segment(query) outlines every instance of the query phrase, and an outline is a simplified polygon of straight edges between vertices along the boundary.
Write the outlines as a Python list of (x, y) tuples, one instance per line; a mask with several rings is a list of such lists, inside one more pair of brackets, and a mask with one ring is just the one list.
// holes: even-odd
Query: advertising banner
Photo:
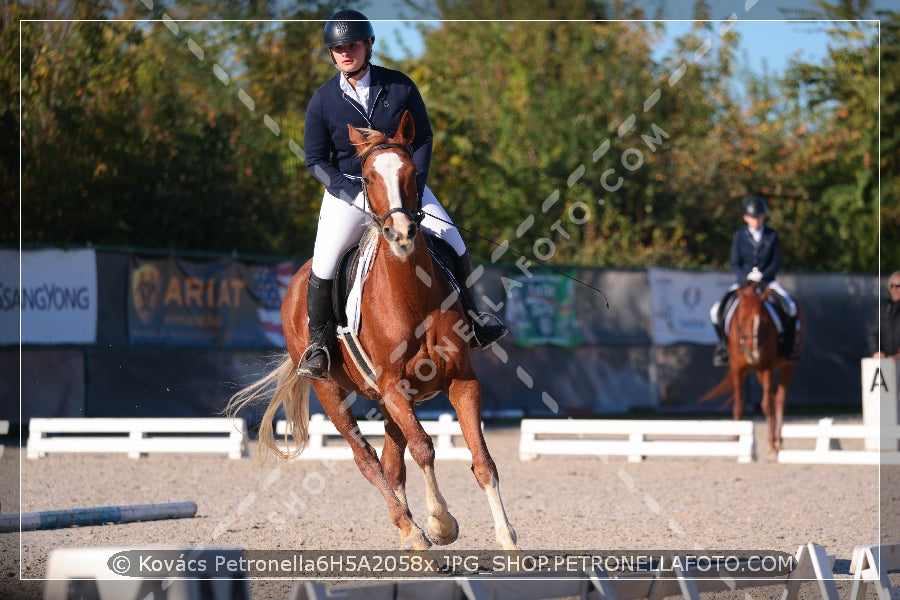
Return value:
[[(32, 251), (0, 250), (0, 344), (18, 344), (20, 340), (19, 320), (21, 311), (21, 342), (28, 344), (91, 344), (95, 342), (97, 326), (97, 273), (95, 252), (91, 249), (65, 251), (50, 249)], [(21, 261), (21, 289), (20, 284), (20, 257)]]
[(530, 347), (548, 344), (567, 347), (575, 346), (581, 343), (582, 339), (576, 315), (573, 280), (563, 274), (534, 272), (531, 277), (523, 277), (520, 270), (504, 278), (507, 295), (505, 319), (515, 344), (521, 347)]
[(734, 280), (733, 274), (722, 272), (690, 272), (656, 268), (648, 268), (648, 274), (651, 297), (653, 341), (654, 345), (669, 345), (679, 343), (716, 344), (717, 338), (709, 318), (709, 311), (713, 304), (722, 297)]
[(229, 348), (283, 346), (284, 342), (279, 311), (281, 301), (293, 270), (289, 262), (278, 265), (250, 265), (229, 259), (206, 261), (190, 261), (171, 256), (164, 258), (148, 258), (133, 256), (129, 271), (128, 329), (132, 344)]

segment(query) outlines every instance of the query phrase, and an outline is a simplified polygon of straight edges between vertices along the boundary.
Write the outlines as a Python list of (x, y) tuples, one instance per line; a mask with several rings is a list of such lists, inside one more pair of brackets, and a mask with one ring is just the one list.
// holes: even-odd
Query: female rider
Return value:
[(771, 290), (770, 297), (779, 310), (782, 323), (781, 351), (787, 360), (794, 361), (798, 358), (795, 344), (797, 321), (797, 307), (792, 298), (775, 279), (781, 260), (780, 242), (777, 231), (765, 225), (767, 206), (762, 198), (754, 196), (743, 201), (743, 219), (746, 225), (734, 233), (730, 263), (736, 281), (721, 299), (710, 309), (710, 319), (718, 335), (718, 343), (714, 351), (713, 366), (726, 366), (729, 362), (725, 327), (726, 317), (725, 312), (731, 305), (730, 299), (736, 294), (735, 290), (749, 280), (768, 285)]
[(450, 245), (455, 253), (454, 275), (461, 288), (460, 298), (472, 329), (471, 345), (485, 348), (506, 335), (507, 329), (494, 317), (496, 324), (486, 324), (476, 309), (474, 293), (466, 283), (473, 270), (467, 249), (459, 232), (426, 184), (432, 153), (432, 132), (424, 101), (412, 80), (401, 72), (371, 64), (374, 31), (366, 16), (354, 10), (338, 10), (325, 24), (324, 41), (338, 73), (316, 91), (307, 109), (304, 139), (307, 167), (325, 187), (318, 224), (308, 288), (308, 307), (310, 346), (303, 354), (297, 373), (308, 378), (327, 380), (335, 329), (331, 297), (336, 265), (345, 251), (360, 240), (364, 225), (370, 218), (364, 210), (361, 177), (361, 164), (349, 139), (347, 125), (376, 130), (391, 136), (397, 131), (402, 114), (409, 109), (414, 121), (415, 138), (412, 144), (413, 158), (417, 172), (419, 203), (424, 215), (421, 227)]

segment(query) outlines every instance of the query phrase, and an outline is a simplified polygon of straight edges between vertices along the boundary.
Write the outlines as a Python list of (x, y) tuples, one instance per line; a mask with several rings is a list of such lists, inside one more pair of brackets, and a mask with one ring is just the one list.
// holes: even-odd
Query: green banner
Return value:
[(505, 319), (515, 344), (521, 347), (530, 347), (549, 344), (558, 346), (571, 347), (583, 342), (576, 314), (574, 290), (574, 269), (564, 274), (549, 272), (536, 272), (528, 277), (523, 276), (520, 270), (506, 275), (505, 282), (507, 297)]

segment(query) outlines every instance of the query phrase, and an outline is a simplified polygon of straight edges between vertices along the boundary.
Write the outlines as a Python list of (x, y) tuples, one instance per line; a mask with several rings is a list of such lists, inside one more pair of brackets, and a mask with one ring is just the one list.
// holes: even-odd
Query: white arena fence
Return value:
[[(9, 431), (9, 421), (5, 420), (0, 420), (0, 435), (7, 435)], [(0, 444), (0, 457), (3, 457), (5, 445)]]
[(523, 419), (521, 423), (521, 437), (519, 450), (520, 460), (532, 460), (541, 455), (572, 455), (627, 456), (629, 462), (639, 462), (648, 456), (677, 456), (732, 457), (743, 463), (752, 462), (755, 452), (753, 421), (647, 420), (578, 419)]
[[(742, 463), (752, 462), (756, 455), (753, 421), (699, 420), (561, 419), (521, 419), (519, 453), (521, 461), (552, 455), (625, 456), (629, 462), (639, 462), (648, 457), (731, 457)], [(244, 419), (210, 418), (31, 418), (26, 456), (31, 460), (52, 453), (125, 453), (132, 459), (154, 452), (223, 454), (234, 460), (247, 455), (248, 430)], [(815, 423), (790, 423), (783, 425), (782, 435), (788, 448), (778, 452), (778, 463), (839, 464), (900, 464), (900, 425), (835, 424), (832, 418), (824, 418)], [(308, 444), (298, 458), (309, 460), (351, 460), (352, 452), (333, 424), (321, 413), (310, 416)], [(471, 454), (464, 442), (460, 426), (452, 414), (444, 413), (435, 420), (422, 420), (423, 429), (434, 439), (437, 460), (471, 460)], [(384, 434), (383, 421), (361, 419), (358, 423), (359, 431), (381, 453)], [(285, 420), (279, 420), (275, 426), (276, 435), (285, 439), (280, 445), (284, 451), (294, 447)], [(842, 442), (863, 441), (867, 450), (844, 450)], [(8, 429), (8, 422), (0, 422), (0, 433)], [(798, 448), (798, 440), (805, 440), (808, 448)]]
[(138, 459), (141, 455), (155, 452), (174, 453), (201, 453), (226, 454), (229, 458), (238, 459), (246, 454), (247, 425), (244, 419), (218, 418), (32, 418), (29, 423), (29, 437), (27, 443), (27, 458), (34, 459), (43, 457), (50, 453), (127, 453), (128, 457)]
[[(778, 455), (778, 463), (851, 464), (900, 464), (900, 453), (897, 449), (900, 438), (900, 425), (884, 426), (849, 424), (835, 424), (833, 418), (822, 418), (815, 424), (785, 424), (782, 428), (782, 436), (784, 440), (801, 439), (815, 439), (814, 449), (782, 449)], [(841, 440), (862, 440), (868, 442), (874, 440), (875, 444), (866, 444), (875, 449), (861, 450), (846, 450), (842, 448)]]
[[(320, 413), (310, 415), (307, 445), (301, 454), (295, 458), (310, 460), (349, 460), (353, 458), (352, 450), (337, 430), (333, 423)], [(461, 427), (451, 413), (440, 414), (437, 420), (419, 421), (426, 433), (434, 438), (435, 458), (447, 460), (471, 460), (471, 453), (462, 439)], [(379, 420), (358, 420), (359, 434), (369, 440), (380, 455), (383, 446), (376, 439), (385, 437), (384, 422)], [(286, 420), (278, 420), (275, 429), (276, 436), (289, 436)], [(279, 445), (283, 451), (289, 451), (295, 447), (292, 442), (286, 442)]]

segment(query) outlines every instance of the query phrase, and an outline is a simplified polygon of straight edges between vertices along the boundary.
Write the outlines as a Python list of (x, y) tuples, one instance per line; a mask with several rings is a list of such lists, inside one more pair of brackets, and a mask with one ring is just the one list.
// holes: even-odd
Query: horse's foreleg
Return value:
[(735, 367), (729, 372), (732, 382), (732, 400), (733, 398), (732, 411), (734, 420), (740, 420), (743, 416), (745, 405), (743, 390), (743, 381), (746, 375), (745, 371)]
[(768, 440), (769, 444), (768, 455), (771, 458), (777, 454), (776, 441), (776, 430), (777, 412), (773, 400), (773, 369), (768, 369), (757, 372), (757, 377), (762, 388), (762, 396), (761, 407), (766, 419)]
[(517, 550), (517, 534), (509, 521), (504, 508), (499, 489), (499, 476), (495, 464), (488, 451), (481, 427), (481, 405), (480, 388), (477, 380), (455, 380), (449, 388), (449, 397), (456, 411), (463, 435), (472, 456), (472, 470), (479, 485), (486, 494), (495, 524), (495, 538), (503, 550)]
[[(386, 434), (388, 430), (388, 422), (393, 433), (405, 439), (412, 457), (423, 472), (426, 490), (426, 507), (429, 515), (426, 527), (426, 532), (429, 539), (439, 545), (450, 544), (458, 538), (458, 523), (448, 510), (447, 504), (439, 488), (434, 470), (434, 449), (432, 440), (422, 427), (415, 415), (412, 404), (405, 399), (386, 399)], [(402, 453), (400, 459), (402, 463)]]
[(405, 490), (406, 476), (406, 469), (404, 457), (407, 442), (399, 427), (385, 410), (385, 442), (382, 452), (381, 463), (384, 474), (390, 486), (401, 503), (408, 506)]
[(341, 397), (324, 397), (316, 391), (323, 406), (335, 426), (351, 447), (356, 464), (363, 476), (381, 493), (387, 504), (391, 520), (400, 531), (403, 550), (427, 550), (431, 545), (420, 527), (413, 521), (412, 516), (405, 502), (405, 497), (402, 502), (390, 484), (374, 449), (361, 434), (355, 417), (351, 411), (341, 407)]

